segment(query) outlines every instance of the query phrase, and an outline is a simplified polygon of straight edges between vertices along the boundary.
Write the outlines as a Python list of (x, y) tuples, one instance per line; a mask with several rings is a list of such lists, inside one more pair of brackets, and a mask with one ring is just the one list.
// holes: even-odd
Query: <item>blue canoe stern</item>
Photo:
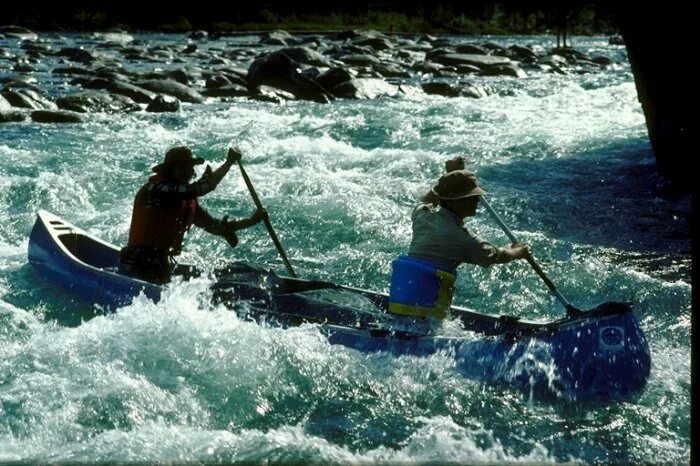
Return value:
[[(54, 282), (87, 302), (113, 307), (130, 303), (135, 297), (142, 293), (156, 302), (160, 299), (161, 288), (153, 284), (120, 275), (117, 272), (119, 258), (117, 249), (110, 245), (102, 244), (93, 238), (89, 239), (84, 231), (46, 212), (41, 212), (42, 221), (36, 221), (30, 234), (28, 248), (28, 262), (44, 274), (48, 274)], [(89, 263), (80, 259), (82, 258), (89, 258)]]

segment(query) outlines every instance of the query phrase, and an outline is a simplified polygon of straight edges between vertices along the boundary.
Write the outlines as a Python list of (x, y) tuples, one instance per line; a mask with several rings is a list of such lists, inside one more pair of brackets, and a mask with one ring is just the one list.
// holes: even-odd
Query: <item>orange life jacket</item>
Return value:
[(156, 175), (149, 178), (149, 182), (140, 189), (135, 198), (129, 235), (128, 247), (147, 247), (164, 249), (170, 255), (178, 255), (182, 247), (185, 234), (194, 222), (197, 199), (168, 201), (167, 196), (157, 199), (150, 193), (157, 183), (170, 181), (166, 176)]

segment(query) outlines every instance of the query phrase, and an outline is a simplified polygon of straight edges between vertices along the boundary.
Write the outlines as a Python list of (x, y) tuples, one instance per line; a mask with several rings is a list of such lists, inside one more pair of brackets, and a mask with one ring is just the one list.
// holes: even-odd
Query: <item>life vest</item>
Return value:
[(443, 270), (427, 262), (408, 256), (400, 256), (392, 262), (392, 272), (389, 301), (389, 311), (393, 313), (418, 317), (431, 317), (444, 320), (451, 305), (454, 291), (454, 284), (456, 277), (454, 271)]
[(156, 184), (169, 180), (161, 174), (149, 178), (149, 182), (140, 190), (135, 198), (130, 229), (128, 246), (139, 247), (162, 248), (170, 255), (179, 255), (185, 234), (194, 222), (197, 200), (168, 200), (166, 195), (161, 199), (156, 199), (150, 192)]

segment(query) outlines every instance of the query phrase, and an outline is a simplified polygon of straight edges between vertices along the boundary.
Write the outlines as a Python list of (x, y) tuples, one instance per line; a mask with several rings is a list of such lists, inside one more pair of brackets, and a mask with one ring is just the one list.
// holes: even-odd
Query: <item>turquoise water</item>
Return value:
[[(531, 72), (527, 79), (488, 78), (496, 94), (480, 99), (414, 95), (370, 101), (339, 101), (326, 105), (298, 101), (279, 105), (243, 100), (185, 105), (179, 114), (94, 114), (82, 125), (41, 125), (29, 122), (0, 124), (0, 461), (227, 461), (402, 462), (411, 461), (512, 462), (689, 462), (690, 439), (690, 246), (688, 198), (670, 202), (657, 197), (655, 166), (633, 80), (622, 49), (608, 45), (605, 38), (578, 38), (575, 43), (585, 51), (603, 53), (621, 62), (599, 73), (567, 76)], [(328, 344), (313, 324), (286, 330), (245, 322), (223, 307), (212, 307), (202, 298), (207, 280), (171, 286), (159, 305), (140, 299), (110, 315), (99, 315), (80, 324), (75, 317), (93, 312), (89, 305), (75, 302), (26, 264), (27, 238), (39, 208), (50, 211), (117, 245), (126, 242), (133, 196), (168, 147), (185, 143), (216, 166), (231, 143), (241, 146), (246, 167), (299, 275), (386, 292), (392, 259), (409, 246), (411, 206), (438, 179), (444, 159), (463, 154), (490, 195), (491, 204), (533, 251), (567, 298), (583, 309), (608, 301), (632, 301), (651, 345), (652, 367), (649, 385), (639, 399), (611, 405), (570, 406), (533, 400), (519, 391), (463, 379), (449, 356), (438, 354), (428, 358), (369, 355)], [(509, 313), (535, 319), (554, 319), (563, 312), (524, 262), (484, 269), (462, 266), (455, 303), (486, 313)], [(262, 226), (240, 233), (240, 246), (231, 251), (224, 241), (195, 230), (189, 234), (182, 260), (209, 267), (239, 258), (283, 268)], [(202, 203), (215, 215), (246, 216), (254, 207), (236, 169)], [(482, 209), (468, 226), (499, 245), (508, 240)], [(551, 44), (551, 38), (513, 38), (501, 42)], [(168, 43), (182, 38), (141, 36), (151, 43)], [(51, 74), (38, 72), (39, 83), (49, 83)]]

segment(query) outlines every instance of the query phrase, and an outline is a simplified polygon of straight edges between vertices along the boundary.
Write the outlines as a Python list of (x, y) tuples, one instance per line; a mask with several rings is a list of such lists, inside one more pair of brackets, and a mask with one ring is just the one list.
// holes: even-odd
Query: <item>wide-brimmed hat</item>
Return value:
[(442, 175), (437, 184), (433, 187), (432, 192), (436, 194), (441, 200), (457, 200), (475, 196), (479, 196), (487, 193), (479, 187), (475, 174), (466, 170), (456, 170)]
[(204, 159), (200, 157), (194, 157), (191, 150), (187, 146), (172, 147), (166, 154), (163, 162), (153, 167), (152, 171), (160, 174), (173, 168), (179, 166), (192, 166), (204, 163)]

